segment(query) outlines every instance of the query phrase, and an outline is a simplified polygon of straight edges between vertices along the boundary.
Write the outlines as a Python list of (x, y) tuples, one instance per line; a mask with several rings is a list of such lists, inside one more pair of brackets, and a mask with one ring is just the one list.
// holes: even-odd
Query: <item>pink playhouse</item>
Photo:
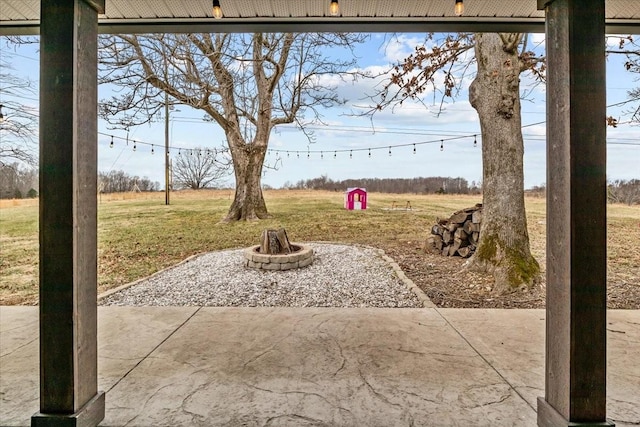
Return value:
[(345, 209), (350, 210), (365, 210), (367, 206), (367, 193), (365, 188), (353, 187), (355, 188), (348, 188), (345, 193), (344, 202)]

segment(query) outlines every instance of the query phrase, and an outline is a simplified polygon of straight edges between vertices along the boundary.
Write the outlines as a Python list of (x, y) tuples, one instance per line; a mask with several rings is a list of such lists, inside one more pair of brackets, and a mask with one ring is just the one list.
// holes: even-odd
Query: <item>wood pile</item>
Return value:
[(477, 204), (473, 207), (467, 208), (455, 212), (447, 219), (438, 219), (437, 223), (431, 229), (431, 234), (428, 238), (425, 245), (425, 250), (430, 252), (439, 253), (445, 256), (460, 256), (464, 258), (468, 258), (475, 252), (480, 236), (480, 229), (482, 218), (482, 204)]

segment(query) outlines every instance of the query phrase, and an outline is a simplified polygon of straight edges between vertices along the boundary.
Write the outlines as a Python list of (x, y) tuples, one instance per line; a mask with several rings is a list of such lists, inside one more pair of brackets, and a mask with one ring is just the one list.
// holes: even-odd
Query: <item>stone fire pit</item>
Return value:
[(245, 266), (252, 268), (276, 271), (295, 269), (305, 267), (312, 264), (314, 255), (313, 249), (310, 246), (298, 243), (290, 243), (291, 253), (281, 254), (276, 254), (260, 253), (260, 245), (253, 246), (244, 250)]

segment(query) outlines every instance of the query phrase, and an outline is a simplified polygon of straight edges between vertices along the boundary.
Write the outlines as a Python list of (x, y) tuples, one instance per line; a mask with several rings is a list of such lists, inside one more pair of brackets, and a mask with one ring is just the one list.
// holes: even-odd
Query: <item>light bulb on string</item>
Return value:
[(338, 158), (337, 157), (337, 151), (334, 151), (334, 159)]
[(371, 157), (371, 149), (369, 149), (368, 156), (370, 159)]
[(350, 150), (349, 158), (352, 159), (352, 150)]
[(111, 136), (111, 140), (109, 146), (111, 148), (115, 147), (114, 146), (114, 138), (112, 134)]
[(413, 154), (415, 155), (417, 151), (416, 149), (416, 145), (414, 143), (413, 146)]
[(321, 159), (323, 159), (324, 158), (323, 153), (321, 150)]
[(445, 150), (444, 149), (443, 140), (441, 140), (440, 152), (441, 151)]
[(310, 153), (308, 150), (307, 155), (307, 159), (310, 159)]
[(392, 154), (391, 150), (391, 146), (389, 146), (388, 155), (391, 156)]
[(133, 144), (133, 151), (136, 151), (137, 147), (135, 139), (133, 142), (134, 146)]
[(291, 157), (290, 156), (290, 154), (287, 150), (287, 158)]
[(455, 0), (454, 12), (456, 16), (462, 16), (464, 12), (464, 5), (463, 0)]
[(474, 135), (474, 139), (473, 146), (476, 147), (477, 147), (477, 142), (476, 135)]
[(212, 4), (213, 6), (212, 10), (212, 14), (215, 19), (220, 19), (224, 16), (223, 15), (219, 0), (213, 0)]
[(331, 0), (329, 10), (331, 16), (338, 16), (340, 11), (339, 10), (339, 5), (338, 0)]
[(153, 155), (155, 153), (154, 146), (152, 143), (151, 154)]
[(181, 156), (181, 149), (179, 149), (178, 156)]
[(297, 150), (296, 153), (297, 158), (299, 158), (299, 153)]

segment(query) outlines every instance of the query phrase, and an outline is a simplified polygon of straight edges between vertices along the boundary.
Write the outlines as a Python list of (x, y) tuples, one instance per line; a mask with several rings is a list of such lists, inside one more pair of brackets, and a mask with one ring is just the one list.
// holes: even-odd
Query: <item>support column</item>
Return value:
[(605, 0), (538, 0), (538, 6), (546, 11), (547, 92), (547, 286), (546, 309), (546, 364), (545, 397), (538, 399), (538, 426), (611, 426), (606, 420), (606, 124), (605, 41)]
[(40, 109), (40, 329), (40, 411), (31, 418), (32, 426), (96, 426), (104, 417), (105, 406), (104, 393), (97, 391), (97, 135), (97, 14), (104, 11), (104, 0), (41, 0)]

